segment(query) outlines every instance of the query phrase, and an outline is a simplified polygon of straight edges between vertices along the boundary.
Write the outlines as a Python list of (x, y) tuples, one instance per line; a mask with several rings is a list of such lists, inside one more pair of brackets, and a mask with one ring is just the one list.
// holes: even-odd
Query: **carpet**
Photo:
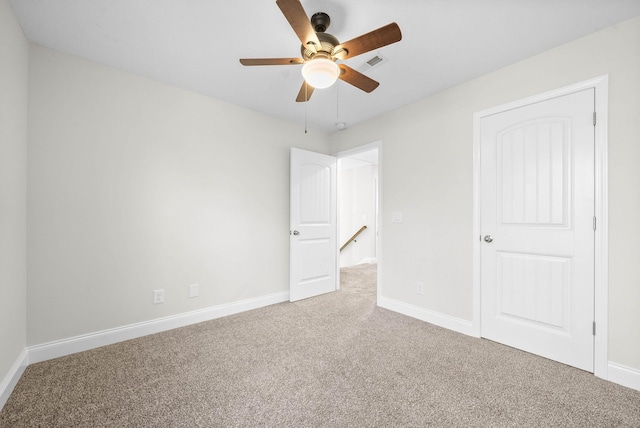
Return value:
[(28, 366), (0, 415), (1, 427), (640, 427), (640, 392), (596, 378), (592, 374), (490, 341), (469, 337), (375, 306), (376, 266), (366, 264), (342, 269), (340, 291), (293, 303), (277, 304)]

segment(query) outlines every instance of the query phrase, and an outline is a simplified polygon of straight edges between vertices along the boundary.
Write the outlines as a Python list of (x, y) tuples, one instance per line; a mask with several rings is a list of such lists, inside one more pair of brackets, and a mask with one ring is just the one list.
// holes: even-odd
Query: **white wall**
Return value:
[(365, 259), (371, 259), (376, 257), (376, 242), (375, 238), (376, 230), (376, 193), (377, 165), (368, 164), (346, 169), (340, 169), (339, 179), (340, 197), (340, 219), (339, 242), (341, 246), (357, 232), (363, 225), (368, 227), (361, 234), (340, 253), (340, 267), (351, 266), (361, 263)]
[(0, 0), (0, 409), (3, 404), (3, 390), (8, 384), (26, 344), (26, 241), (27, 118), (28, 70), (28, 45), (7, 0)]
[[(327, 153), (329, 140), (326, 134), (304, 134), (303, 125), (289, 123), (219, 101), (41, 47), (32, 47), (30, 55), (29, 139), (28, 280), (28, 345), (38, 344), (288, 290), (289, 220), (289, 147), (294, 146)], [(153, 289), (165, 289), (165, 304), (152, 305)], [(188, 299), (188, 285), (196, 283), (200, 285), (200, 298)]]
[[(381, 139), (385, 148), (381, 172), (384, 177), (382, 206), (383, 242), (382, 293), (384, 297), (464, 320), (472, 320), (472, 268), (473, 126), (472, 117), (475, 112), (609, 73), (609, 361), (640, 370), (640, 250), (640, 120), (640, 18), (635, 18), (422, 100), (390, 113), (331, 136), (332, 150), (336, 152)], [(392, 211), (403, 211), (404, 223), (390, 223)], [(425, 295), (416, 295), (415, 281), (425, 282)]]

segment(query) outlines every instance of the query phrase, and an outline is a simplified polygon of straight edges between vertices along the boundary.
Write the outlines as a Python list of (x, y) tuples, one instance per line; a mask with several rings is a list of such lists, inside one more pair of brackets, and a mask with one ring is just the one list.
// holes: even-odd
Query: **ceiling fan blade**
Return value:
[(309, 100), (314, 90), (314, 88), (305, 81), (304, 80), (301, 88), (296, 99), (296, 102), (305, 102)]
[(303, 46), (315, 51), (316, 47), (320, 47), (321, 45), (308, 16), (299, 0), (277, 0), (276, 3), (300, 40)]
[(301, 58), (253, 58), (251, 59), (240, 59), (240, 64), (247, 66), (275, 65), (288, 65), (303, 64), (305, 61)]
[(374, 90), (379, 86), (379, 82), (378, 82), (359, 72), (351, 68), (344, 64), (339, 64), (339, 68), (341, 69), (341, 73), (339, 76), (340, 79), (368, 93), (372, 92)]
[(332, 54), (341, 59), (351, 58), (364, 53), (399, 41), (403, 38), (399, 27), (395, 22), (387, 25), (355, 38), (336, 46), (333, 50)]

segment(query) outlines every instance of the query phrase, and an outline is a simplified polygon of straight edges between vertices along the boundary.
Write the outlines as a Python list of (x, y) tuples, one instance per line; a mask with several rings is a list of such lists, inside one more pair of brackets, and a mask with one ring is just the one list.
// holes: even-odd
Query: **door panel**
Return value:
[(593, 337), (592, 330), (594, 299), (594, 233), (592, 225), (594, 210), (594, 132), (592, 118), (594, 107), (593, 88), (576, 93), (529, 105), (483, 118), (481, 124), (481, 229), (483, 235), (491, 235), (492, 240), (481, 242), (481, 336), (593, 372)]
[(290, 224), (291, 228), (290, 245), (290, 302), (337, 290), (337, 182), (336, 157), (293, 148), (291, 152), (291, 206)]
[(537, 255), (497, 252), (497, 274), (498, 308), (497, 312), (499, 316), (521, 322), (529, 322), (539, 327), (552, 329), (555, 333), (560, 330), (569, 331), (570, 296), (571, 259), (566, 257), (537, 256)]
[(498, 160), (498, 181), (500, 185), (499, 201), (501, 209), (501, 221), (503, 225), (509, 224), (515, 227), (522, 225), (530, 226), (539, 225), (546, 228), (552, 225), (567, 227), (566, 220), (570, 217), (565, 202), (570, 199), (569, 188), (567, 180), (568, 161), (571, 157), (571, 150), (565, 138), (570, 125), (568, 119), (556, 119), (538, 120), (517, 125), (497, 136), (499, 146), (497, 150)]

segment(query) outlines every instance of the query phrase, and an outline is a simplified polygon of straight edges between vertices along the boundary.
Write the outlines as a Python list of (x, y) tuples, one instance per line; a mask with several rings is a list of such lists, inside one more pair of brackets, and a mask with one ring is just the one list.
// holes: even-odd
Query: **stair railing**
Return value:
[(347, 242), (340, 247), (340, 252), (345, 248), (352, 242), (355, 241), (355, 240), (359, 234), (363, 232), (368, 227), (365, 225), (363, 225)]

